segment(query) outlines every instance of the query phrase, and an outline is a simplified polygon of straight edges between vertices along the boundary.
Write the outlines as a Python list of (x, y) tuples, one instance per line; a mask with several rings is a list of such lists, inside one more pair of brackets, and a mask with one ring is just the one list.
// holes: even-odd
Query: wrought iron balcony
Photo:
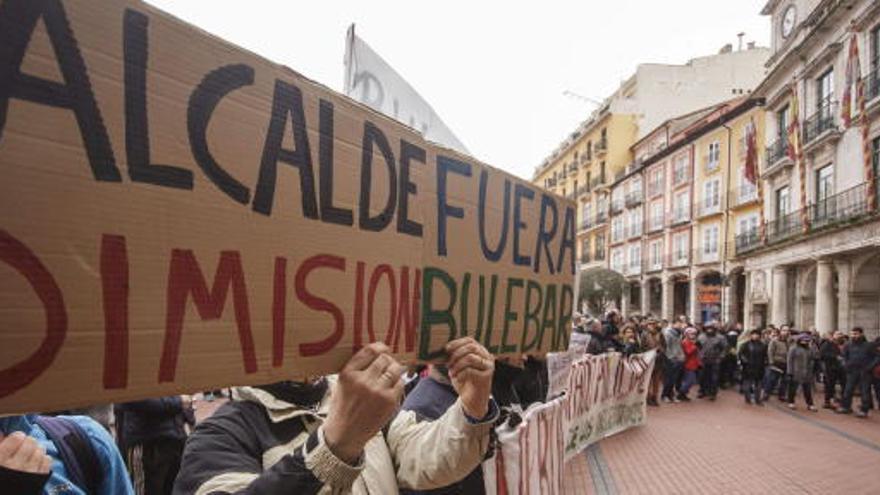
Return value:
[(735, 236), (734, 241), (734, 254), (739, 255), (751, 251), (761, 246), (761, 236), (758, 228), (754, 228)]
[(773, 168), (775, 164), (788, 157), (789, 151), (789, 143), (787, 135), (780, 135), (778, 139), (770, 144), (766, 149), (766, 163), (768, 171)]
[(823, 105), (812, 115), (804, 121), (804, 143), (805, 145), (810, 143), (826, 132), (838, 129), (834, 121), (836, 113), (836, 103), (828, 102)]
[(621, 200), (613, 200), (611, 201), (610, 210), (611, 214), (614, 215), (619, 213), (622, 212), (623, 208), (623, 201)]
[(630, 193), (625, 196), (625, 203), (626, 207), (630, 208), (638, 205), (642, 203), (643, 199), (643, 195), (641, 190), (637, 190), (639, 191), (634, 191)]
[(657, 215), (659, 216), (651, 217), (648, 219), (646, 232), (649, 233), (657, 232), (663, 230), (664, 226), (664, 215)]
[(880, 67), (875, 69), (865, 77), (865, 90), (866, 100), (870, 101), (880, 96)]
[(667, 266), (671, 268), (687, 266), (690, 262), (690, 254), (691, 254), (689, 250), (683, 251), (675, 251), (675, 250), (667, 255)]
[(750, 184), (748, 185), (729, 191), (729, 196), (732, 207), (737, 207), (757, 201), (757, 186)]
[(607, 138), (601, 139), (595, 143), (594, 148), (594, 152), (598, 157), (598, 155), (606, 153), (608, 148)]
[(696, 206), (696, 217), (704, 217), (710, 215), (721, 213), (721, 206), (723, 199), (719, 197), (717, 198), (708, 198), (698, 202)]
[(766, 221), (765, 226), (766, 237), (768, 243), (775, 243), (792, 237), (803, 232), (803, 213), (800, 209), (772, 220)]
[(818, 201), (810, 207), (810, 226), (813, 230), (853, 220), (869, 213), (868, 183), (866, 182)]

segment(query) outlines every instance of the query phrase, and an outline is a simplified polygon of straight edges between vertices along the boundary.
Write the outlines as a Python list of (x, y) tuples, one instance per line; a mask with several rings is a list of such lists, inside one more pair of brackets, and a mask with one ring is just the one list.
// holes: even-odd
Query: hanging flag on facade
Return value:
[[(857, 35), (855, 32), (851, 38), (845, 74), (845, 83), (841, 106), (841, 117), (843, 122), (844, 128), (849, 128), (852, 123), (852, 111), (853, 95), (852, 90), (855, 85), (856, 89), (856, 101), (861, 102), (863, 99), (863, 82), (861, 76), (861, 72), (858, 46)], [(861, 103), (857, 103), (860, 107), (858, 111), (862, 112)]]
[(416, 90), (364, 41), (355, 35), (355, 27), (353, 23), (348, 29), (346, 42), (344, 94), (418, 131), (428, 140), (465, 154), (471, 154), (464, 145), (445, 124), (429, 104)]
[(797, 80), (792, 82), (791, 93), (792, 94), (790, 107), (792, 114), (791, 124), (789, 126), (789, 156), (793, 159), (795, 166), (799, 172), (800, 184), (800, 200), (801, 226), (804, 231), (809, 230), (809, 208), (807, 208), (806, 165), (805, 161), (803, 157), (801, 128), (799, 120), (799, 108), (798, 87)]
[(754, 119), (752, 118), (746, 128), (746, 155), (744, 175), (747, 180), (751, 183), (757, 185), (758, 178), (757, 163), (758, 159), (757, 144), (757, 134)]

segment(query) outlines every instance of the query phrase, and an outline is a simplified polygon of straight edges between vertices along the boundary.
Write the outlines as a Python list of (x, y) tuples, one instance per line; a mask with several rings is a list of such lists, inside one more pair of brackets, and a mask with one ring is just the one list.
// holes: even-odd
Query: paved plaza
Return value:
[(773, 398), (763, 407), (746, 405), (738, 394), (724, 391), (716, 402), (697, 400), (687, 403), (663, 405), (659, 408), (650, 408), (647, 425), (624, 432), (594, 445), (568, 464), (565, 483), (566, 493), (580, 494), (880, 494), (880, 416), (875, 413), (866, 420), (833, 414), (829, 409), (811, 413), (802, 406), (793, 412)]

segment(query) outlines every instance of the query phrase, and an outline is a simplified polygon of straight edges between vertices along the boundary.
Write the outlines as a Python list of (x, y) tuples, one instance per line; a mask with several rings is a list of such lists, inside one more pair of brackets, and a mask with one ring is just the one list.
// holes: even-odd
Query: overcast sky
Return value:
[(338, 91), (342, 90), (345, 31), (349, 23), (356, 22), (358, 34), (416, 88), (478, 159), (528, 179), (535, 168), (577, 124), (588, 116), (594, 105), (562, 94), (565, 90), (599, 100), (612, 93), (639, 63), (685, 63), (689, 58), (716, 53), (725, 42), (736, 45), (738, 32), (746, 32), (745, 40), (769, 46), (770, 20), (758, 13), (767, 0), (723, 0), (503, 1), (450, 0), (427, 2), (412, 1), (147, 0), (161, 8), (208, 31), (291, 68)]

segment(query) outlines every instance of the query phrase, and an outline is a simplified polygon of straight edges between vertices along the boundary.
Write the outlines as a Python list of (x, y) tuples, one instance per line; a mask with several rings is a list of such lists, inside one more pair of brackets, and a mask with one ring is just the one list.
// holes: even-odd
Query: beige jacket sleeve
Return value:
[(480, 465), (490, 444), (490, 432), (497, 417), (497, 406), (493, 405), (494, 414), (483, 423), (470, 423), (464, 413), (459, 399), (441, 417), (434, 421), (418, 421), (414, 411), (401, 411), (393, 421), (389, 429), (387, 439), (392, 458), (395, 464), (397, 479), (401, 488), (417, 490), (426, 490), (446, 486), (459, 481)]

